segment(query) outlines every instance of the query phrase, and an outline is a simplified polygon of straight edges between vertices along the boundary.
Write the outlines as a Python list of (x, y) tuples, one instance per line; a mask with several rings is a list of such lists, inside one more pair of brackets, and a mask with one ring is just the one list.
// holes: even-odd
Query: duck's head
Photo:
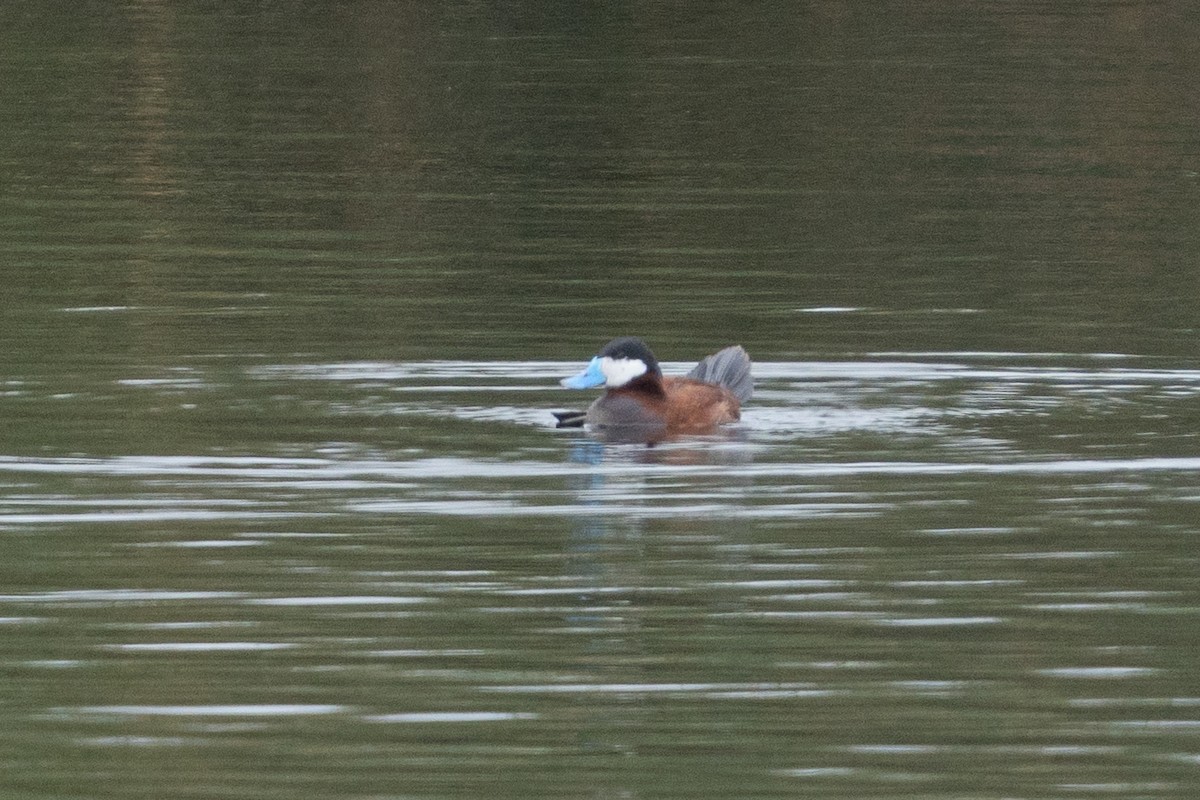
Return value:
[(586, 369), (577, 375), (560, 380), (565, 388), (582, 389), (603, 385), (609, 388), (618, 388), (641, 376), (649, 374), (661, 378), (662, 373), (656, 358), (645, 343), (636, 337), (622, 337), (611, 341), (603, 347), (597, 355), (591, 359)]

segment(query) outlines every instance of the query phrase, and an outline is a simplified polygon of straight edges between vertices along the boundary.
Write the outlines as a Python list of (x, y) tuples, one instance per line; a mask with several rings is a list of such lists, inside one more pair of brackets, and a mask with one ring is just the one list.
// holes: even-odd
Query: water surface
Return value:
[[(4, 798), (414, 798), (503, 797), (1192, 798), (1200, 785), (1197, 553), (1198, 408), (1196, 22), (1184, 6), (808, 3), (784, 10), (633, 5), (428, 8), (390, 3), (207, 6), (148, 1), (62, 12), (21, 2), (4, 11), (0, 223), (0, 700)], [(756, 394), (737, 427), (655, 447), (609, 444), (553, 426), (552, 412), (590, 401), (557, 385), (617, 334), (642, 334), (675, 375), (718, 347), (739, 341), (755, 357)]]

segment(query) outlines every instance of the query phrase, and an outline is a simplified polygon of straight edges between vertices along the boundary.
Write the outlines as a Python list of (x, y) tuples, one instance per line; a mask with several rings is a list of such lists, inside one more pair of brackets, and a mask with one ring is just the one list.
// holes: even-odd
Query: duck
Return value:
[(664, 377), (656, 357), (641, 338), (627, 336), (614, 339), (602, 347), (581, 373), (560, 380), (562, 386), (572, 389), (585, 389), (603, 385), (607, 390), (584, 411), (555, 412), (558, 428), (588, 427), (609, 438), (653, 441), (683, 435), (714, 433), (719, 426), (739, 420), (741, 405), (751, 398), (753, 391), (750, 357), (740, 345), (727, 347), (706, 357), (684, 377)]

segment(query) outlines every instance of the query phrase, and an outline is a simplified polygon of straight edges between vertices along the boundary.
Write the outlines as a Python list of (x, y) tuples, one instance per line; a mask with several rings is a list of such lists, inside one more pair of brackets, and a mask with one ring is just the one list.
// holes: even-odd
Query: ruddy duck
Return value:
[(664, 377), (654, 355), (643, 341), (634, 337), (622, 337), (609, 342), (590, 362), (584, 371), (560, 382), (566, 388), (579, 389), (605, 385), (608, 390), (585, 411), (556, 413), (559, 427), (582, 427), (585, 423), (606, 435), (635, 440), (651, 441), (679, 434), (699, 434), (711, 432), (720, 424), (740, 419), (740, 405), (752, 396), (751, 359), (741, 346), (728, 347), (704, 359), (684, 377)]

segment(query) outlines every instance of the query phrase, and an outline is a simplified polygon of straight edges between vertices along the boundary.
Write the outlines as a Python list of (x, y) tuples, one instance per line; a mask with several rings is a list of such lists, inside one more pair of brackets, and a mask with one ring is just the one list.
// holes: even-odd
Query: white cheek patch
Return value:
[(600, 369), (605, 378), (605, 386), (613, 388), (619, 387), (644, 374), (647, 370), (647, 366), (641, 359), (616, 359), (606, 356), (600, 360)]

